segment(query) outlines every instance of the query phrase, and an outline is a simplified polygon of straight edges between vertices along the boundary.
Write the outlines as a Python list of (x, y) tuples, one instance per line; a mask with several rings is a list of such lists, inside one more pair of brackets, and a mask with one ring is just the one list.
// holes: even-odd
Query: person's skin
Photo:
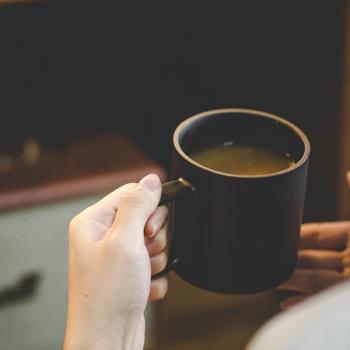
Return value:
[(68, 310), (64, 350), (139, 350), (143, 349), (145, 333), (144, 311), (148, 300), (158, 300), (164, 297), (167, 291), (167, 278), (151, 279), (151, 275), (163, 270), (166, 264), (166, 255), (164, 251), (166, 244), (166, 224), (167, 210), (165, 206), (157, 208), (161, 194), (161, 184), (158, 176), (151, 174), (144, 178), (137, 184), (128, 184), (121, 187), (94, 205), (86, 209), (71, 221), (69, 229), (69, 265)]
[[(118, 189), (97, 203), (76, 216), (71, 222), (69, 232), (69, 283), (67, 323), (64, 350), (82, 349), (87, 350), (139, 350), (143, 348), (145, 332), (144, 311), (148, 300), (157, 300), (163, 298), (167, 291), (167, 279), (150, 280), (152, 275), (162, 270), (166, 264), (166, 255), (164, 251), (166, 243), (166, 223), (167, 211), (165, 207), (157, 207), (161, 193), (160, 179), (155, 175), (149, 175), (136, 184), (128, 184)], [(334, 222), (306, 224), (302, 226), (298, 264), (293, 276), (280, 287), (309, 295), (345, 279), (349, 276), (350, 264), (350, 222)], [(285, 301), (284, 307), (298, 302), (298, 298)], [(347, 179), (350, 186), (350, 173)]]
[[(350, 221), (337, 222), (313, 223), (302, 225), (299, 250), (298, 255), (297, 267), (290, 279), (279, 288), (297, 292), (302, 294), (297, 296), (291, 297), (282, 302), (281, 307), (285, 309), (303, 300), (314, 293), (333, 285), (350, 277)], [(350, 189), (350, 172), (348, 172), (347, 177), (348, 184)]]

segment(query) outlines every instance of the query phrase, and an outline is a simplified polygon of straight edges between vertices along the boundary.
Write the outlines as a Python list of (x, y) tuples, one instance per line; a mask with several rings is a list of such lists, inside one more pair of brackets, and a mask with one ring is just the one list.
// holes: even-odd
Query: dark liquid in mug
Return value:
[(198, 163), (204, 166), (217, 171), (228, 173), (235, 175), (261, 175), (270, 174), (281, 171), (290, 167), (295, 164), (289, 153), (285, 153), (269, 149), (256, 146), (244, 145), (236, 145), (232, 142), (228, 141), (218, 145), (201, 150), (191, 154), (191, 158)]

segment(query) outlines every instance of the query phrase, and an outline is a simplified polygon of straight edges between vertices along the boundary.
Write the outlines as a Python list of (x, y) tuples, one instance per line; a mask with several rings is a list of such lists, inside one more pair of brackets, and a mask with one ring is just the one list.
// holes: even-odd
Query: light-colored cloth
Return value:
[(309, 299), (278, 315), (264, 325), (256, 334), (248, 345), (247, 350), (350, 350), (350, 282), (348, 281), (340, 284), (314, 296)]

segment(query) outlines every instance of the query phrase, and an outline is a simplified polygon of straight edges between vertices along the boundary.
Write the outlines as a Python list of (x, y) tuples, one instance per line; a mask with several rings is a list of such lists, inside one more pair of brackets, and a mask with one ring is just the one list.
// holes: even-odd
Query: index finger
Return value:
[(350, 227), (350, 221), (338, 221), (340, 222), (335, 222), (313, 223), (303, 224), (301, 230), (301, 234), (299, 246), (300, 249), (312, 249), (343, 250), (347, 247), (349, 237)]
[(95, 206), (108, 206), (112, 208), (116, 211), (122, 196), (127, 191), (136, 187), (137, 187), (137, 183), (127, 183), (108, 194), (96, 203)]
[(119, 203), (124, 193), (129, 190), (136, 187), (138, 185), (134, 183), (129, 183), (120, 187), (113, 191), (97, 202), (89, 207), (84, 211), (87, 216), (88, 217), (103, 224), (108, 228), (113, 224), (116, 214)]

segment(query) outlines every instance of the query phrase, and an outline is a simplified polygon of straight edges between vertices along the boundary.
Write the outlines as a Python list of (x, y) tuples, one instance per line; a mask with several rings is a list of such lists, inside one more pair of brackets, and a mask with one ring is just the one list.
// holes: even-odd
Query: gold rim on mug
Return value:
[[(205, 170), (219, 175), (238, 178), (262, 178), (280, 175), (287, 173), (301, 166), (309, 157), (311, 147), (308, 138), (302, 130), (294, 124), (283, 118), (270, 113), (260, 111), (251, 109), (229, 108), (218, 109), (200, 113), (188, 118), (179, 124), (175, 130), (173, 137), (173, 144), (178, 153), (185, 159), (191, 163)], [(186, 132), (187, 128), (191, 126), (194, 121), (207, 117), (211, 117), (226, 115), (232, 117), (232, 113), (238, 113), (245, 114), (248, 116), (260, 116), (274, 121), (279, 124), (283, 124), (293, 130), (297, 136), (301, 139), (304, 145), (304, 152), (301, 158), (293, 165), (281, 171), (268, 174), (258, 175), (237, 175), (230, 173), (223, 172), (211, 169), (196, 162), (184, 152), (180, 144), (179, 140), (181, 133)]]

